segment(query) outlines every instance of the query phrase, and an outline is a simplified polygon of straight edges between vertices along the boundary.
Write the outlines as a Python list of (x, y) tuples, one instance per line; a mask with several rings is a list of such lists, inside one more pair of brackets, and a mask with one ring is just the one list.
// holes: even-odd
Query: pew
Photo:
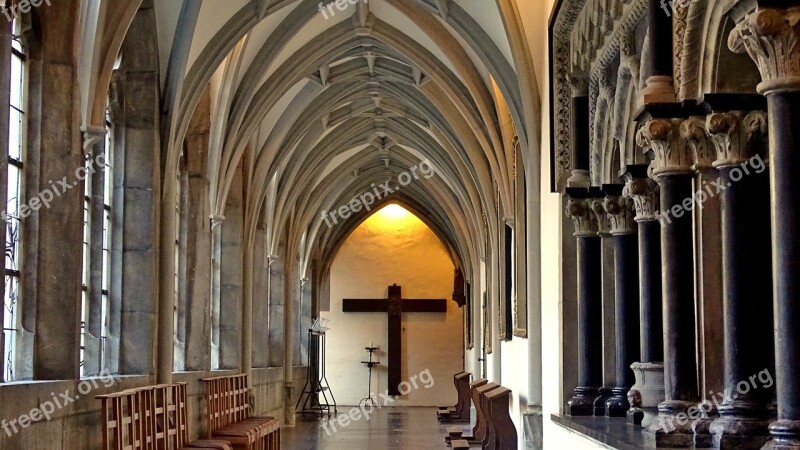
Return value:
[(201, 379), (205, 386), (208, 425), (207, 430), (209, 438), (214, 437), (228, 440), (232, 443), (235, 450), (280, 450), (280, 421), (274, 417), (254, 417), (251, 410), (249, 380), (247, 374)]
[(95, 396), (101, 403), (101, 410), (103, 425), (102, 450), (197, 450), (201, 449), (232, 450), (231, 444), (223, 440), (206, 440), (189, 442), (188, 410), (185, 382), (171, 385), (160, 385), (131, 389), (111, 394)]
[(482, 441), (485, 431), (485, 420), (483, 416), (478, 388), (488, 384), (493, 385), (492, 389), (498, 385), (489, 382), (485, 379), (480, 379), (470, 383), (470, 397), (471, 403), (475, 405), (476, 413), (476, 424), (472, 429), (472, 435), (464, 436), (462, 427), (447, 427), (448, 434), (445, 438), (446, 443), (450, 443), (453, 439), (463, 439), (471, 443), (476, 444)]
[(510, 415), (510, 404), (511, 390), (501, 386), (491, 391), (487, 392), (483, 395), (484, 407), (484, 412), (488, 418), (488, 432), (486, 438), (483, 442), (483, 450), (517, 450), (517, 432)]
[(437, 412), (438, 420), (444, 422), (470, 422), (470, 393), (469, 386), (471, 375), (469, 372), (460, 372), (454, 376), (454, 384), (456, 388), (458, 396), (458, 401), (456, 405), (450, 409), (444, 409), (440, 408)]

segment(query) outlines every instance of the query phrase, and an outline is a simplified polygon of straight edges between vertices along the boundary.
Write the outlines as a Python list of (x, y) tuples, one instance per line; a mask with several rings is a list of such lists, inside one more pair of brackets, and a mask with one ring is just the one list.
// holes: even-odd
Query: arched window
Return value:
[(21, 234), (20, 209), (23, 199), (24, 177), (25, 102), (25, 89), (26, 55), (20, 38), (19, 21), (15, 19), (12, 43), (9, 137), (8, 158), (8, 180), (7, 203), (3, 219), (6, 230), (5, 263), (5, 288), (3, 316), (4, 346), (3, 344), (4, 372), (1, 377), (7, 381), (15, 380), (15, 368), (17, 363), (16, 345), (20, 327), (18, 311), (20, 306)]

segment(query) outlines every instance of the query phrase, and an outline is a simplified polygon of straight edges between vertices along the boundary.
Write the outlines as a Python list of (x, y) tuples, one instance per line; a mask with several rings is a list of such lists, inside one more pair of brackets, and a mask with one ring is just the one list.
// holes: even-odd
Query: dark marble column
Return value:
[(692, 155), (680, 129), (682, 119), (657, 119), (648, 122), (640, 131), (637, 137), (640, 146), (653, 151), (654, 155), (652, 173), (660, 186), (662, 268), (662, 293), (663, 307), (665, 400), (658, 405), (659, 416), (648, 428), (648, 436), (657, 447), (688, 447), (694, 444), (694, 434), (688, 412), (699, 400), (696, 353), (694, 276), (693, 227), (691, 200), (693, 196), (692, 181)]
[(570, 79), (572, 92), (572, 136), (573, 158), (573, 168), (571, 176), (567, 181), (568, 187), (588, 188), (590, 184), (590, 115), (588, 85), (588, 77), (584, 74), (573, 74)]
[(722, 202), (722, 240), (724, 296), (723, 307), (725, 390), (733, 393), (718, 409), (720, 416), (711, 426), (714, 447), (724, 449), (759, 449), (768, 439), (768, 405), (772, 398), (773, 390), (751, 377), (774, 372), (773, 343), (771, 334), (756, 331), (770, 329), (773, 320), (771, 304), (762, 300), (772, 293), (769, 217), (769, 182), (766, 164), (760, 152), (767, 147), (762, 139), (767, 134), (767, 121), (765, 112), (732, 112), (709, 115), (706, 124), (708, 133), (716, 149), (715, 167), (719, 170), (719, 184), (726, 187), (720, 194)]
[(610, 222), (610, 227), (614, 242), (615, 280), (615, 336), (616, 358), (616, 384), (612, 391), (612, 397), (606, 402), (604, 414), (608, 417), (625, 417), (630, 406), (627, 395), (635, 380), (631, 365), (639, 359), (639, 316), (638, 265), (638, 240), (634, 218), (633, 201), (622, 196), (623, 185), (607, 185), (603, 188), (607, 195), (604, 206)]
[(642, 92), (644, 105), (663, 104), (674, 103), (676, 99), (673, 77), (673, 21), (672, 16), (674, 12), (671, 2), (662, 0), (648, 0), (648, 27), (647, 36), (649, 44), (649, 51), (646, 58), (644, 69), (647, 76), (646, 87)]
[(569, 199), (566, 213), (573, 220), (577, 242), (578, 328), (578, 386), (572, 399), (567, 403), (567, 414), (574, 416), (594, 416), (594, 406), (599, 394), (599, 390), (602, 380), (602, 331), (601, 314), (600, 239), (597, 233), (597, 220), (587, 201), (589, 194), (587, 189), (568, 188)]
[(606, 416), (606, 403), (612, 396), (613, 388), (616, 384), (615, 309), (615, 294), (614, 239), (611, 233), (611, 224), (604, 206), (605, 198), (599, 188), (591, 188), (590, 192), (595, 196), (587, 201), (597, 221), (597, 233), (600, 238), (600, 291), (599, 298), (601, 303), (600, 312), (602, 352), (601, 356), (602, 366), (602, 376), (599, 391), (600, 396), (595, 400), (595, 416)]
[(800, 24), (797, 20), (800, 10), (797, 1), (779, 3), (796, 5), (785, 9), (760, 8), (740, 22), (730, 35), (729, 44), (732, 51), (742, 53), (746, 51), (756, 63), (763, 79), (757, 90), (768, 98), (772, 230), (772, 250), (774, 293), (775, 380), (777, 392), (778, 418), (769, 427), (773, 439), (763, 448), (779, 450), (800, 449), (800, 378), (797, 371), (800, 358), (800, 265), (800, 192), (796, 187), (797, 171), (800, 166), (800, 139), (797, 134), (800, 127), (800, 49), (796, 42), (800, 39)]
[(636, 374), (636, 383), (629, 392), (632, 406), (628, 413), (628, 422), (635, 425), (643, 424), (646, 409), (652, 415), (659, 404), (664, 399), (663, 364), (663, 340), (661, 274), (661, 253), (660, 226), (658, 222), (659, 192), (658, 184), (647, 175), (649, 164), (628, 165), (623, 176), (626, 182), (623, 195), (633, 201), (636, 214), (634, 218), (638, 228), (639, 290), (639, 301), (640, 359), (630, 366)]

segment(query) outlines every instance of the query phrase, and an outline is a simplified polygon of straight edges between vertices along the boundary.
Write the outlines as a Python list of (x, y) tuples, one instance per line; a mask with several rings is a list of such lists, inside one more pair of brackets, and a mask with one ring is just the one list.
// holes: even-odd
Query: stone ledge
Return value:
[[(558, 425), (619, 450), (656, 450), (647, 444), (642, 428), (629, 425), (625, 418), (585, 417), (574, 417), (551, 414), (551, 420)], [(661, 448), (657, 450), (676, 450), (678, 449)], [(697, 448), (696, 450), (706, 450)]]

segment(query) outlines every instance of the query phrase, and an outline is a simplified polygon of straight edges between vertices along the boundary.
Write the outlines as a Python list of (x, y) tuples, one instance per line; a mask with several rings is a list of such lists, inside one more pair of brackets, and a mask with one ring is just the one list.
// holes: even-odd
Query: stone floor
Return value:
[[(443, 440), (446, 433), (446, 426), (440, 426), (436, 418), (435, 408), (425, 408), (400, 407), (396, 408), (384, 408), (372, 414), (369, 421), (362, 418), (343, 427), (339, 424), (333, 424), (338, 429), (334, 432), (329, 422), (325, 429), (326, 418), (298, 415), (296, 427), (282, 429), (282, 447), (291, 450), (361, 450), (384, 449), (390, 450), (409, 449), (448, 449)], [(350, 407), (339, 407), (339, 416), (350, 411)]]

